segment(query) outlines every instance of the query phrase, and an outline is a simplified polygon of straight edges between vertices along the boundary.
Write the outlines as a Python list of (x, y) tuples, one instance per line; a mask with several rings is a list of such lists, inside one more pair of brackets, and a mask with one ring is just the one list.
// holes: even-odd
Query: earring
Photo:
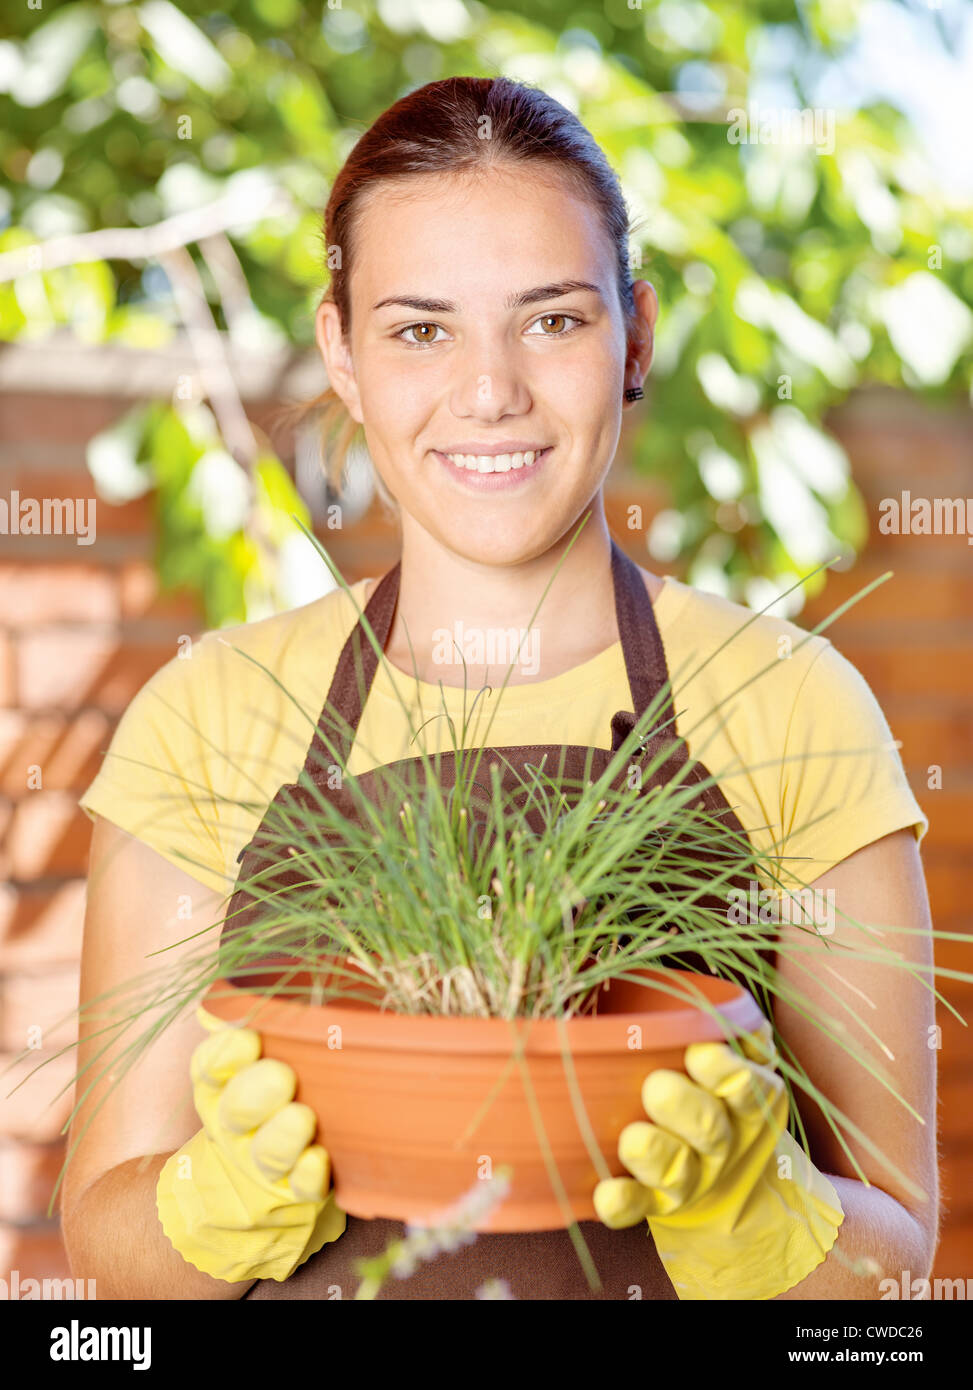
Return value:
[(639, 386), (634, 388), (627, 388), (624, 394), (626, 401), (634, 401), (643, 399), (644, 395), (643, 387)]

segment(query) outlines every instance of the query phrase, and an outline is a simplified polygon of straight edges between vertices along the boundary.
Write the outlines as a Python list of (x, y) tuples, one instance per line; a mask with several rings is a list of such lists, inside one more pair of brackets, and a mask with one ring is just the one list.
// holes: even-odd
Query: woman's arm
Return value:
[[(90, 1094), (72, 1124), (69, 1147), (78, 1141), (66, 1171), (62, 1202), (62, 1229), (74, 1277), (95, 1279), (98, 1299), (239, 1299), (251, 1283), (227, 1283), (199, 1272), (172, 1248), (161, 1227), (156, 1206), (156, 1186), (163, 1163), (200, 1129), (189, 1085), (189, 1056), (206, 1034), (190, 1010), (170, 1025), (113, 1087), (103, 1080)], [(151, 959), (149, 954), (215, 924), (222, 916), (219, 896), (131, 835), (98, 816), (91, 841), (81, 980), (82, 1004), (127, 981), (199, 950), (199, 941)], [(147, 1016), (93, 1066), (79, 1083), (79, 1095), (110, 1058), (122, 1051), (151, 1016)], [(78, 1062), (79, 1070), (96, 1054), (104, 1039), (86, 1041), (96, 1026), (83, 1020)]]
[[(895, 1089), (923, 1119), (918, 1122), (886, 1088), (830, 1038), (789, 1004), (775, 1004), (775, 1021), (782, 1040), (794, 1052), (813, 1083), (916, 1183), (926, 1200), (915, 1195), (849, 1135), (844, 1138), (873, 1187), (862, 1183), (818, 1105), (795, 1089), (814, 1164), (832, 1179), (846, 1213), (836, 1244), (826, 1259), (800, 1283), (778, 1296), (782, 1299), (877, 1299), (883, 1295), (878, 1282), (890, 1278), (899, 1283), (903, 1269), (917, 1278), (929, 1278), (938, 1241), (939, 1213), (936, 1080), (935, 1001), (929, 990), (899, 967), (848, 959), (842, 944), (869, 949), (886, 947), (925, 969), (922, 976), (931, 984), (933, 953), (929, 905), (918, 848), (912, 830), (904, 829), (870, 844), (838, 864), (812, 886), (834, 907), (833, 934), (781, 923), (780, 939), (802, 942), (806, 949), (778, 955), (780, 977), (803, 995), (811, 1009), (848, 1023), (848, 1041), (889, 1074)], [(875, 927), (871, 933), (847, 925), (841, 913)], [(869, 1258), (874, 1270), (864, 1277), (849, 1267)], [(857, 1019), (867, 1023), (888, 1050), (888, 1054), (866, 1034)], [(917, 934), (880, 933), (883, 925), (912, 928)]]

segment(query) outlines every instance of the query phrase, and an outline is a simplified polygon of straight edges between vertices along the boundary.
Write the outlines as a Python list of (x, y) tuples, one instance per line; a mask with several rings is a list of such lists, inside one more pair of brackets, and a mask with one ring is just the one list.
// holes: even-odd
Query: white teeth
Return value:
[(539, 450), (492, 456), (479, 456), (456, 454), (445, 455), (458, 467), (481, 473), (505, 472), (531, 466), (543, 451)]

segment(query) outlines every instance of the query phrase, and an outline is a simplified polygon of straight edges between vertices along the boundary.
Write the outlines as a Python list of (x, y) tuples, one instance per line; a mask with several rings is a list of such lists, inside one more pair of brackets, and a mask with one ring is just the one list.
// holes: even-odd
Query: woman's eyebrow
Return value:
[[(521, 307), (540, 301), (555, 299), (577, 291), (591, 291), (604, 298), (601, 288), (593, 283), (580, 280), (566, 280), (536, 287), (507, 297), (504, 307), (510, 309)], [(458, 306), (449, 301), (409, 296), (395, 296), (381, 300), (373, 306), (373, 312), (383, 307), (393, 305), (430, 313), (458, 313)]]

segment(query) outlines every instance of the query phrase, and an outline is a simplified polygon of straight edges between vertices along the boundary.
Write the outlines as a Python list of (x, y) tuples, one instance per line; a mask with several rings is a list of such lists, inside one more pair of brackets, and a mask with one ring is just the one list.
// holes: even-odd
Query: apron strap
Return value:
[[(638, 567), (612, 539), (612, 564), (615, 595), (616, 617), (632, 699), (633, 723), (642, 715), (662, 688), (669, 682), (669, 671), (654, 609)], [(674, 716), (670, 691), (659, 721), (665, 723)]]
[[(612, 571), (616, 616), (632, 701), (633, 715), (616, 715), (612, 722), (615, 746), (669, 681), (669, 672), (654, 610), (637, 566), (611, 538)], [(378, 657), (359, 620), (346, 639), (303, 767), (310, 775), (336, 762), (345, 767), (378, 665)], [(398, 596), (401, 566), (400, 561), (381, 578), (363, 612), (383, 652), (390, 632)], [(660, 723), (673, 722), (664, 735), (668, 740), (675, 736), (671, 691), (660, 714)], [(325, 735), (333, 746), (327, 747)]]
[[(362, 621), (358, 619), (344, 644), (303, 767), (310, 775), (336, 762), (341, 769), (346, 766), (368, 694), (378, 665), (378, 656), (363, 628)], [(388, 640), (398, 596), (401, 562), (397, 562), (379, 581), (363, 612), (363, 616), (373, 629), (378, 645), (383, 651)], [(329, 750), (321, 731), (326, 732), (333, 745)]]

